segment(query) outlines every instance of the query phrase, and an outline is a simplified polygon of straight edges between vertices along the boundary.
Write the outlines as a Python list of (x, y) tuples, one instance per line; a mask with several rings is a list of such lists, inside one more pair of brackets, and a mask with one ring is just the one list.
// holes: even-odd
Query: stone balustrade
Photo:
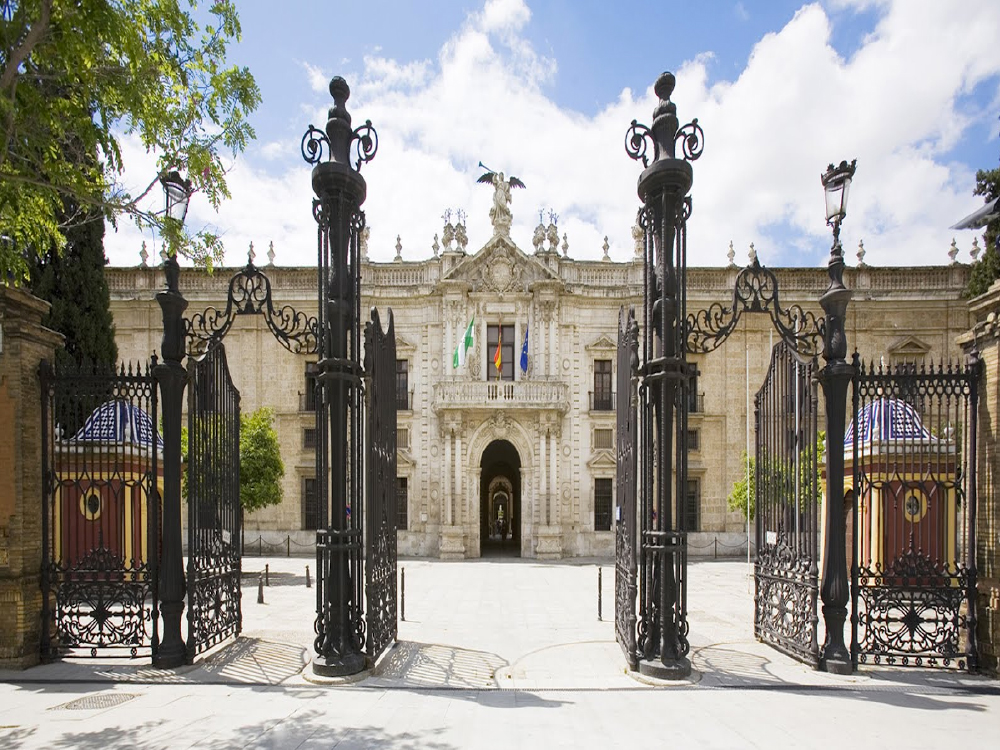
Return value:
[(516, 409), (553, 409), (564, 414), (569, 408), (569, 388), (567, 383), (552, 381), (468, 381), (454, 380), (437, 382), (433, 386), (432, 408), (437, 412), (449, 409), (467, 409), (474, 408), (493, 409), (501, 407)]

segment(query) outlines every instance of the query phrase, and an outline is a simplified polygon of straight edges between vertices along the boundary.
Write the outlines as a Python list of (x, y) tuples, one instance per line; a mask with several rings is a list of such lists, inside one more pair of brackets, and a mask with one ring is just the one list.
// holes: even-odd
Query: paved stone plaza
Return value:
[[(650, 684), (627, 674), (613, 628), (613, 566), (607, 561), (543, 563), (518, 559), (451, 562), (402, 559), (406, 582), (405, 621), (400, 623), (399, 641), (364, 680), (345, 685), (315, 684), (309, 666), (316, 589), (305, 587), (306, 558), (245, 558), (243, 637), (222, 647), (200, 663), (172, 672), (126, 662), (68, 661), (0, 675), (0, 746), (7, 748), (363, 748), (367, 747), (432, 748), (638, 747), (654, 740), (681, 747), (823, 747), (847, 743), (852, 747), (936, 747), (981, 743), (1000, 727), (1000, 682), (955, 672), (864, 667), (860, 673), (846, 678), (816, 672), (752, 639), (752, 585), (745, 561), (695, 561), (689, 569), (693, 678), (676, 685)], [(257, 604), (257, 574), (267, 563), (271, 571), (264, 604)], [(603, 621), (597, 618), (597, 568), (603, 568)]]

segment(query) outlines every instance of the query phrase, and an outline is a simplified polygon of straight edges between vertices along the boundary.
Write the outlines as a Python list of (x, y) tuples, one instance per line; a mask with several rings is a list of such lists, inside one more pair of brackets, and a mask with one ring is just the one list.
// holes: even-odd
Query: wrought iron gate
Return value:
[(818, 455), (822, 448), (818, 440), (818, 397), (813, 365), (800, 362), (787, 344), (781, 342), (773, 348), (768, 373), (755, 398), (756, 441), (750, 514), (755, 517), (755, 604), (754, 631), (757, 638), (794, 657), (815, 666), (820, 662), (817, 630), (819, 519), (818, 510), (820, 501)]
[(367, 633), (366, 654), (373, 663), (397, 634), (397, 524), (395, 483), (396, 473), (396, 352), (393, 314), (389, 309), (387, 330), (383, 332), (377, 310), (372, 310), (372, 320), (365, 326), (365, 372), (369, 390), (367, 402), (368, 413), (367, 486), (365, 578), (367, 607)]
[(186, 643), (189, 660), (231, 636), (238, 635), (241, 629), (241, 513), (239, 468), (240, 396), (230, 377), (224, 345), (220, 341), (211, 346), (203, 356), (189, 358), (188, 409), (188, 453), (186, 491), (188, 502), (187, 617), (188, 629)]
[(631, 670), (638, 669), (638, 655), (636, 641), (637, 547), (636, 510), (637, 432), (636, 427), (636, 374), (638, 367), (638, 326), (633, 308), (627, 312), (622, 307), (619, 316), (617, 362), (617, 405), (616, 533), (615, 608), (616, 637)]
[(157, 388), (148, 365), (118, 369), (97, 367), (55, 371), (44, 361), (40, 370), (43, 481), (42, 534), (42, 612), (41, 655), (44, 660), (66, 655), (101, 657), (126, 652), (134, 658), (142, 653), (155, 654), (158, 644), (157, 574), (159, 527), (160, 439), (155, 427), (158, 420)]
[(976, 668), (976, 453), (979, 361), (966, 365), (902, 365), (889, 368), (860, 363), (855, 354), (854, 417), (845, 437), (846, 491), (853, 493), (852, 555), (852, 655), (855, 667), (859, 663)]

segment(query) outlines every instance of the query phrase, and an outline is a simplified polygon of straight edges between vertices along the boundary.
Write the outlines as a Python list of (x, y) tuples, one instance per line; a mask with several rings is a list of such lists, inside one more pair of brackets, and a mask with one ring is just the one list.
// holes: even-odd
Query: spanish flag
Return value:
[(494, 365), (497, 371), (497, 379), (500, 379), (502, 360), (502, 333), (498, 332), (498, 341), (496, 350), (493, 357)]

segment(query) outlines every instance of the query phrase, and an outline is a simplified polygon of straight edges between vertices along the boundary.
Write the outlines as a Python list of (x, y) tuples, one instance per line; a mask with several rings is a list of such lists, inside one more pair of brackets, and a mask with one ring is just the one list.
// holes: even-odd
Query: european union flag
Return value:
[(528, 366), (528, 328), (526, 325), (524, 334), (524, 338), (521, 351), (520, 360), (520, 366), (523, 373), (526, 373)]

